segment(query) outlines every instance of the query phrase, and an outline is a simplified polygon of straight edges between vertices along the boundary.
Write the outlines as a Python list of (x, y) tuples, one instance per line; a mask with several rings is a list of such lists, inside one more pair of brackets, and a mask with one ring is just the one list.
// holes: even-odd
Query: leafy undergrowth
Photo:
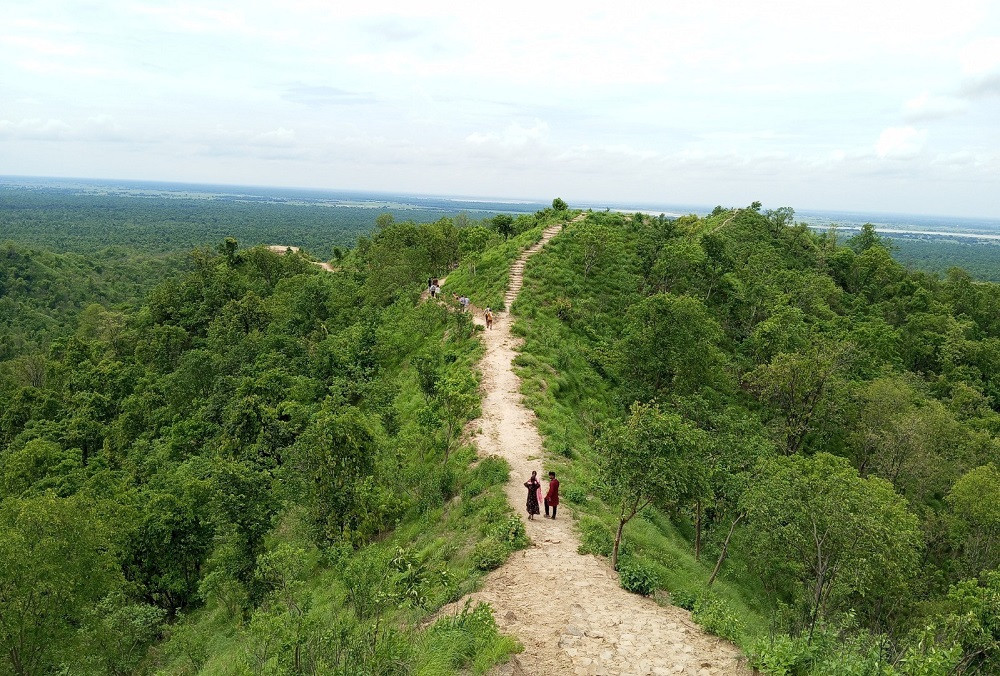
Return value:
[(153, 659), (159, 673), (218, 675), (308, 673), (340, 674), (404, 672), (422, 674), (483, 673), (521, 649), (516, 641), (498, 632), (488, 605), (466, 608), (457, 615), (444, 616), (423, 630), (417, 628), (440, 607), (472, 592), (487, 569), (476, 555), (483, 543), (491, 543), (499, 565), (516, 549), (527, 545), (523, 530), (509, 527), (518, 520), (511, 510), (502, 489), (509, 469), (504, 460), (492, 459), (473, 465), (475, 451), (465, 446), (451, 456), (447, 466), (430, 474), (430, 480), (452, 484), (453, 499), (414, 509), (386, 539), (358, 549), (322, 553), (311, 543), (295, 511), (290, 512), (270, 543), (262, 573), (275, 589), (268, 601), (248, 617), (241, 614), (235, 599), (227, 599), (224, 590), (215, 594), (215, 602), (177, 623)]

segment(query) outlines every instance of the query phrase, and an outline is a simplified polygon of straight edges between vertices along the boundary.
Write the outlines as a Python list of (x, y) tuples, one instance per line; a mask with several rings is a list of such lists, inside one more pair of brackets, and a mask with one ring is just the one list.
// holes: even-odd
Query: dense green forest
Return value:
[(599, 213), (570, 228), (528, 263), (525, 286), (514, 308), (525, 344), (518, 361), (528, 402), (537, 411), (552, 460), (579, 515), (583, 550), (616, 558), (623, 586), (643, 594), (667, 594), (674, 603), (693, 609), (696, 621), (745, 647), (755, 667), (777, 674), (910, 674), (997, 673), (1000, 669), (1000, 413), (1000, 288), (952, 268), (944, 278), (909, 270), (891, 257), (888, 244), (869, 227), (844, 244), (795, 222), (791, 209), (763, 212), (758, 205), (673, 220)]
[(957, 267), (964, 270), (975, 279), (986, 281), (1000, 282), (1000, 243), (977, 241), (964, 241), (958, 238), (936, 238), (926, 236), (922, 237), (895, 237), (890, 240), (894, 247), (894, 258), (909, 267), (945, 276), (950, 268)]
[[(3, 204), (0, 287), (0, 671), (18, 674), (285, 674), (484, 673), (519, 647), (498, 632), (488, 606), (435, 620), (433, 611), (473, 590), (481, 576), (528, 542), (502, 491), (509, 469), (501, 459), (477, 460), (461, 431), (479, 410), (477, 328), (451, 304), (418, 301), (428, 276), (449, 274), (445, 289), (500, 309), (511, 263), (550, 223), (568, 220), (565, 209), (475, 222), (446, 218), (425, 225), (385, 218), (333, 236), (289, 205), (291, 226), (251, 216), (257, 206), (135, 198), (136, 210), (77, 213), (71, 204)], [(847, 242), (795, 223), (792, 210), (763, 211), (756, 205), (675, 219), (598, 212), (566, 227), (528, 266), (514, 330), (526, 339), (517, 367), (550, 452), (547, 467), (559, 470), (587, 552), (609, 557), (626, 589), (686, 607), (706, 629), (736, 641), (766, 674), (886, 674), (996, 673), (1000, 666), (1000, 288), (955, 268), (936, 275), (910, 270), (893, 257), (896, 247), (869, 228)], [(302, 255), (277, 255), (256, 244), (274, 241), (273, 233), (334, 262), (334, 272), (322, 271)], [(161, 239), (142, 239), (171, 220)]]
[(556, 214), (549, 211), (457, 229), (450, 218), (426, 225), (386, 222), (339, 258), (335, 272), (324, 272), (300, 255), (277, 255), (262, 247), (240, 248), (233, 239), (191, 253), (185, 265), (163, 276), (142, 302), (113, 307), (143, 287), (126, 266), (113, 273), (84, 257), (7, 246), (3, 258), (2, 299), (14, 315), (35, 308), (32, 320), (4, 315), (4, 330), (21, 338), (0, 364), (0, 672), (20, 674), (481, 673), (519, 647), (498, 633), (488, 607), (472, 607), (419, 628), (435, 609), (470, 592), (479, 577), (526, 543), (523, 527), (501, 492), (509, 469), (498, 459), (474, 462), (475, 452), (461, 441), (463, 425), (479, 411), (475, 363), (480, 349), (471, 317), (446, 304), (417, 301), (427, 278), (496, 248), (517, 255)]
[(125, 195), (78, 194), (68, 189), (31, 189), (0, 186), (0, 237), (27, 246), (61, 252), (91, 253), (113, 247), (132, 253), (157, 254), (183, 252), (202, 246), (215, 246), (229, 236), (248, 246), (260, 244), (283, 244), (300, 246), (321, 259), (332, 259), (335, 249), (353, 246), (358, 237), (371, 231), (377, 214), (392, 219), (429, 222), (441, 218), (440, 210), (374, 210), (370, 208), (220, 199)]

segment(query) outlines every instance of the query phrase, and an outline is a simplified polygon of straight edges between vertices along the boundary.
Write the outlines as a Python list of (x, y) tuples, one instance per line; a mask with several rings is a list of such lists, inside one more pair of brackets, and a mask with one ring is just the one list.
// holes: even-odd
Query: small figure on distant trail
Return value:
[(559, 482), (554, 471), (549, 471), (549, 483), (548, 490), (544, 499), (545, 515), (549, 519), (549, 510), (551, 506), (551, 518), (555, 521), (557, 508), (559, 503)]
[(537, 472), (532, 470), (531, 478), (523, 485), (528, 489), (526, 506), (529, 520), (533, 520), (533, 516), (540, 513), (539, 504), (540, 487), (541, 485), (537, 478)]
[(468, 296), (463, 296), (459, 298), (459, 302), (464, 312), (468, 311), (471, 300)]
[(484, 314), (487, 328), (492, 329), (494, 318), (491, 308), (487, 307)]

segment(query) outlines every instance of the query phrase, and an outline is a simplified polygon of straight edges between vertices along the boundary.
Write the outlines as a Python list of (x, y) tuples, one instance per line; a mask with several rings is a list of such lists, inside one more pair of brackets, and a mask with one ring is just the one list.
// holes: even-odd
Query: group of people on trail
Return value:
[[(431, 298), (438, 298), (441, 292), (440, 281), (438, 278), (429, 277), (427, 281), (427, 292)], [(467, 296), (460, 297), (456, 294), (452, 294), (452, 298), (458, 302), (464, 313), (468, 311), (471, 305), (471, 299)], [(490, 307), (486, 307), (484, 313), (485, 324), (487, 329), (492, 329), (494, 321), (494, 314)]]
[[(540, 514), (540, 503), (543, 502), (541, 495), (541, 482), (537, 479), (537, 471), (532, 471), (530, 479), (523, 484), (528, 489), (526, 506), (529, 520), (533, 520), (535, 515)], [(549, 480), (547, 493), (544, 498), (545, 517), (555, 520), (559, 499), (559, 483), (554, 471), (549, 471), (548, 476)], [(551, 508), (551, 517), (549, 516)]]

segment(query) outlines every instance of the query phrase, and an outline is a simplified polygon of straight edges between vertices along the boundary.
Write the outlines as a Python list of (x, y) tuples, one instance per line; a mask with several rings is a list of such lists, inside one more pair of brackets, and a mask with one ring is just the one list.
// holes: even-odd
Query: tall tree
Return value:
[(53, 672), (60, 651), (68, 646), (89, 609), (121, 582), (103, 525), (81, 500), (59, 498), (46, 495), (24, 499), (9, 498), (0, 503), (0, 652), (10, 672), (22, 676)]
[(749, 558), (761, 574), (772, 579), (783, 576), (798, 583), (810, 636), (818, 622), (840, 601), (852, 598), (861, 605), (884, 593), (898, 593), (900, 584), (913, 573), (920, 539), (916, 517), (908, 511), (905, 501), (882, 478), (861, 478), (847, 460), (823, 452), (811, 457), (781, 457), (762, 462), (757, 476), (741, 499), (741, 509), (747, 513)]
[(620, 546), (625, 526), (640, 512), (652, 505), (668, 508), (676, 508), (702, 496), (707, 490), (709, 474), (705, 456), (707, 435), (675, 413), (661, 411), (657, 406), (635, 403), (625, 422), (613, 422), (598, 440), (601, 476), (607, 498), (617, 514), (619, 522), (612, 549), (612, 567), (617, 569)]

